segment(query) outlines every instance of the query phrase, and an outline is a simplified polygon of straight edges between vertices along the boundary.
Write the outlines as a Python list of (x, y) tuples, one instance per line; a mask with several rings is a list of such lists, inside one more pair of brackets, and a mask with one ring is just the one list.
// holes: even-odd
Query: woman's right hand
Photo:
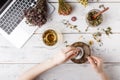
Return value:
[(77, 54), (75, 53), (79, 51), (79, 50), (73, 47), (68, 47), (63, 50), (59, 52), (55, 55), (54, 55), (52, 59), (54, 63), (56, 63), (58, 65), (63, 63), (76, 56)]
[(103, 62), (101, 58), (93, 56), (91, 56), (87, 57), (88, 60), (92, 66), (96, 71), (98, 73), (103, 73), (104, 72), (103, 69)]

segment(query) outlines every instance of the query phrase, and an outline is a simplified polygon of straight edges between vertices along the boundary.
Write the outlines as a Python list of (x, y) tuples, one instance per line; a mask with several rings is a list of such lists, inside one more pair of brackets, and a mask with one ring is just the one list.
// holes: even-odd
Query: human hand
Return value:
[(91, 56), (87, 57), (88, 60), (92, 66), (96, 71), (98, 73), (103, 73), (104, 72), (103, 69), (103, 63), (102, 59), (94, 56)]
[(58, 63), (58, 65), (63, 63), (76, 56), (78, 54), (76, 54), (78, 51), (78, 49), (73, 47), (68, 47), (66, 48), (60, 52), (56, 54), (53, 58), (53, 60), (57, 65)]

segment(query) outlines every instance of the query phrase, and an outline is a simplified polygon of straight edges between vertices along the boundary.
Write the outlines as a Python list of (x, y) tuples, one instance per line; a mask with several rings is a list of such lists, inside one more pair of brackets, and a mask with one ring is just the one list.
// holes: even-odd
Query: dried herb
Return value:
[(89, 44), (91, 47), (94, 43), (94, 41), (92, 40), (91, 41), (90, 39)]
[(77, 30), (75, 31), (81, 32), (77, 27), (77, 25), (73, 25), (68, 21), (64, 19), (62, 22), (65, 26), (66, 24), (66, 27), (69, 27), (70, 29)]
[(88, 4), (88, 0), (78, 0), (80, 3), (86, 7)]
[(112, 34), (112, 30), (111, 27), (106, 28), (108, 29), (103, 29), (103, 30), (106, 34), (107, 35)]
[(101, 38), (102, 34), (101, 32), (95, 32), (97, 33), (93, 33), (93, 37), (97, 42), (101, 42)]
[(87, 32), (89, 28), (89, 26), (87, 26), (85, 30)]
[(79, 38), (79, 40), (80, 40), (84, 38), (82, 34)]
[(69, 42), (65, 41), (63, 42), (67, 44)]
[(71, 45), (66, 45), (66, 47), (69, 47)]
[(68, 15), (72, 12), (72, 8), (70, 4), (64, 2), (64, 0), (59, 0), (59, 6), (58, 13), (61, 15)]
[(89, 25), (93, 26), (97, 26), (101, 24), (103, 20), (102, 15), (101, 14), (94, 19), (93, 16), (99, 12), (100, 11), (95, 10), (91, 10), (88, 14), (87, 17), (87, 21)]
[(100, 42), (99, 45), (100, 47), (103, 46), (103, 42)]
[(102, 8), (105, 9), (105, 8), (104, 4), (102, 4), (98, 6), (100, 7), (98, 8)]
[(64, 43), (66, 47), (70, 46), (68, 43), (68, 41), (64, 41)]
[(37, 5), (25, 10), (24, 13), (25, 16), (27, 20), (27, 22), (31, 24), (37, 26), (35, 25), (40, 26), (46, 23), (47, 21), (47, 10), (48, 12), (47, 7), (47, 1), (45, 0), (38, 0), (36, 4)]

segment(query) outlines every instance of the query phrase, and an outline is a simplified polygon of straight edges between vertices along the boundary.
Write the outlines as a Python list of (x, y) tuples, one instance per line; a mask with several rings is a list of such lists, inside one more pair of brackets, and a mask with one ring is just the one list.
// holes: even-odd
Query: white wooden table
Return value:
[[(99, 0), (99, 2), (94, 2), (90, 1), (89, 6), (85, 8), (75, 0), (65, 0), (68, 2), (74, 7), (72, 14), (68, 16), (61, 16), (57, 13), (58, 9), (58, 4), (57, 0), (49, 0), (55, 7), (56, 9), (54, 13), (53, 13), (51, 17), (51, 21), (49, 20), (46, 25), (39, 29), (27, 43), (23, 48), (19, 49), (16, 48), (9, 43), (5, 38), (0, 35), (0, 80), (16, 80), (18, 76), (33, 66), (47, 59), (57, 53), (59, 49), (66, 46), (64, 44), (60, 47), (53, 50), (49, 50), (45, 48), (41, 45), (41, 41), (40, 37), (41, 35), (41, 31), (46, 27), (49, 25), (53, 26), (51, 25), (59, 24), (62, 19), (71, 20), (69, 19), (73, 16), (75, 16), (77, 17), (77, 21), (75, 22), (70, 22), (73, 24), (78, 25), (78, 27), (81, 31), (81, 33), (79, 33), (64, 26), (63, 25), (64, 29), (62, 31), (64, 37), (64, 41), (68, 41), (68, 44), (72, 44), (73, 42), (80, 41), (87, 43), (91, 39), (93, 39), (92, 34), (92, 33), (96, 32), (97, 28), (89, 28), (89, 30), (90, 31), (86, 32), (85, 31), (87, 25), (85, 21), (85, 16), (88, 11), (95, 8), (98, 8), (100, 4), (104, 4), (105, 6), (110, 7), (110, 11), (109, 9), (104, 15), (104, 21), (99, 27), (103, 28), (107, 28), (108, 26), (112, 27), (112, 30), (113, 34), (108, 37), (103, 33), (102, 39), (104, 44), (104, 45), (100, 47), (96, 42), (92, 47), (92, 54), (95, 55), (102, 57), (104, 61), (104, 66), (105, 70), (108, 74), (109, 75), (111, 80), (120, 80), (120, 0)], [(70, 61), (49, 71), (45, 73), (38, 78), (38, 80), (100, 80), (98, 76), (91, 67), (89, 63), (81, 64), (75, 64)], [(85, 39), (80, 39), (81, 34)], [(58, 28), (60, 27), (56, 26), (54, 27)]]

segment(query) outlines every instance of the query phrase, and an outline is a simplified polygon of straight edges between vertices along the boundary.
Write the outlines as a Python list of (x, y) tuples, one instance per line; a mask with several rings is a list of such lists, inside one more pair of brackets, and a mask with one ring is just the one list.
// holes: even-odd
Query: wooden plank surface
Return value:
[[(76, 64), (64, 64), (59, 66), (58, 66), (46, 72), (37, 78), (36, 80), (100, 80), (99, 76), (96, 73), (91, 67), (90, 64), (84, 64), (82, 65), (78, 64), (80, 65)], [(0, 64), (0, 76), (1, 80), (17, 80), (18, 76), (20, 75), (27, 70), (33, 66), (37, 64)], [(110, 78), (110, 80), (120, 80), (120, 75), (119, 77), (120, 71), (120, 65), (116, 64), (118, 65), (109, 64), (105, 64), (104, 67), (105, 71), (106, 71)]]
[[(49, 58), (58, 52), (60, 50), (61, 46), (62, 48), (66, 46), (66, 44), (64, 44), (57, 48), (52, 50), (44, 48), (43, 44), (42, 46), (42, 41), (40, 39), (41, 34), (37, 34), (33, 36), (27, 43), (23, 48), (19, 49), (17, 49), (10, 45), (5, 39), (0, 36), (1, 39), (0, 44), (0, 63), (38, 63), (48, 58)], [(93, 54), (100, 56), (104, 59), (105, 62), (119, 62), (120, 60), (120, 47), (119, 43), (120, 39), (120, 34), (113, 34), (110, 36), (109, 37), (104, 34), (103, 34), (102, 38), (103, 42), (103, 46), (99, 46), (99, 43), (95, 42), (94, 41), (94, 45), (91, 46)], [(91, 34), (64, 34), (63, 37), (64, 41), (62, 42), (66, 41), (68, 42), (67, 45), (69, 45), (77, 41), (81, 41), (87, 43), (91, 40), (94, 40)], [(83, 36), (83, 38), (80, 37)]]

